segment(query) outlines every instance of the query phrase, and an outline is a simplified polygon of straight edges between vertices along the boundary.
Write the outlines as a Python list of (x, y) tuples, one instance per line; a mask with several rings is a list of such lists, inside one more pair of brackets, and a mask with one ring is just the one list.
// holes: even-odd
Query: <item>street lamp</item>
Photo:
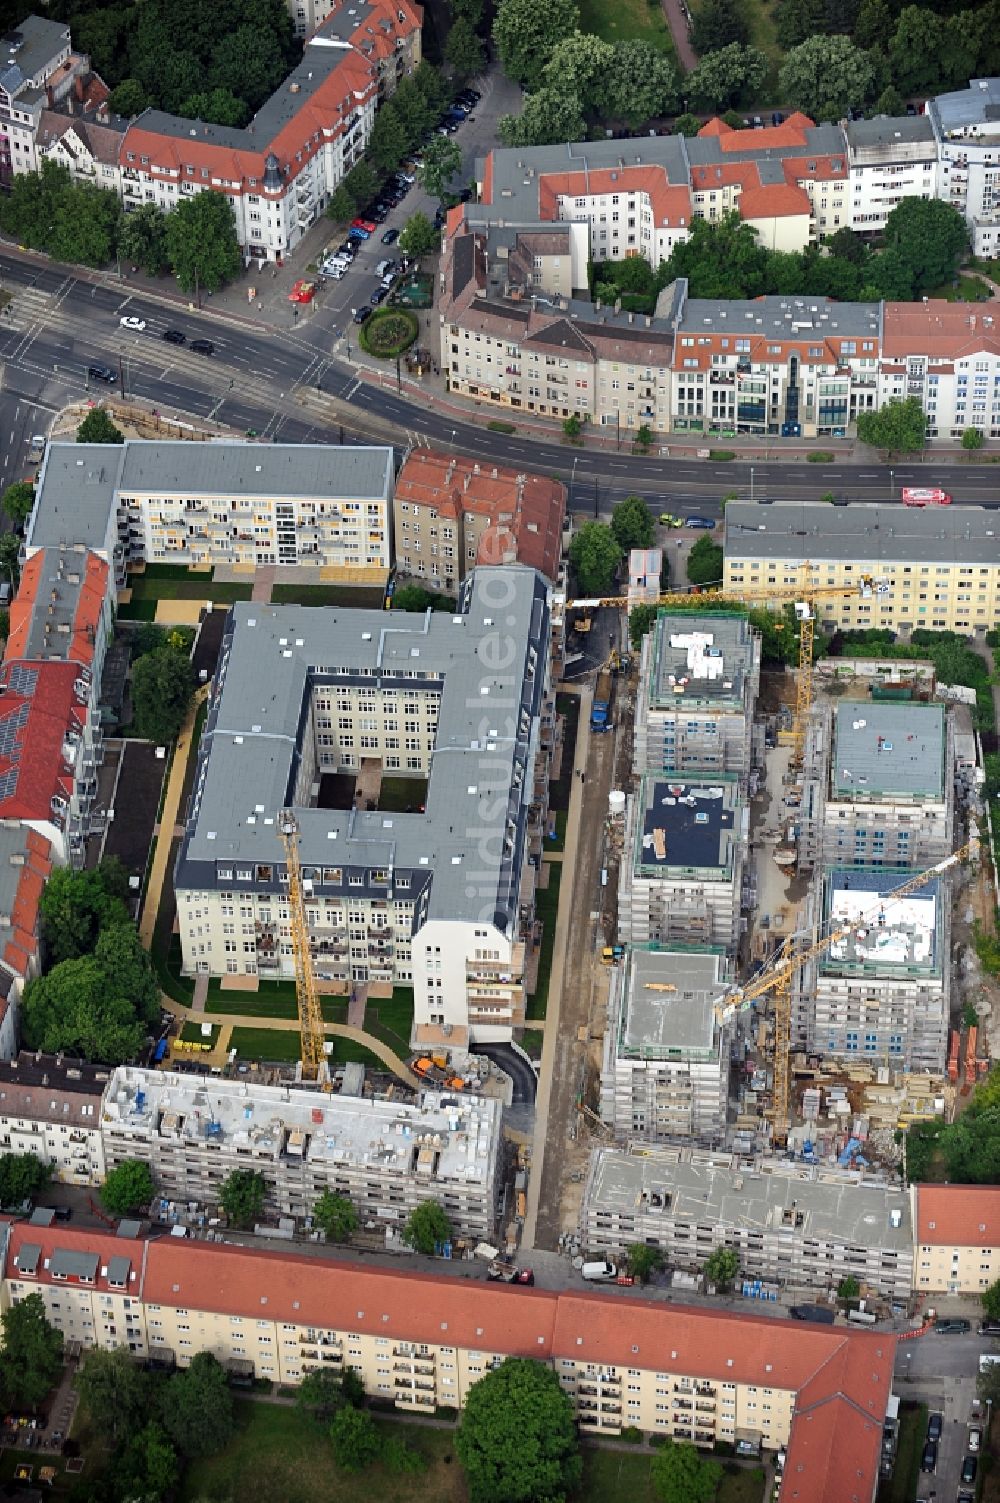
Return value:
[(750, 465), (750, 500), (752, 504), (754, 500), (754, 481), (755, 475), (754, 466)]
[(891, 467), (889, 470), (889, 484), (890, 500), (894, 499), (894, 494), (893, 471)]
[(571, 515), (573, 511), (573, 504), (575, 480), (575, 475), (578, 462), (580, 456), (576, 455), (573, 461), (570, 486), (569, 491), (569, 511)]

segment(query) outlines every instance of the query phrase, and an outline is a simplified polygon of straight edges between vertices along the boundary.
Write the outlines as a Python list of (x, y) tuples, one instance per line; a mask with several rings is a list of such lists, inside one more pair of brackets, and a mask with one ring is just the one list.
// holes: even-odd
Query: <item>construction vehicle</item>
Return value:
[(592, 625), (592, 617), (588, 615), (578, 618), (573, 624), (573, 630), (578, 633), (583, 634), (587, 634), (591, 631)]
[(430, 1057), (421, 1057), (411, 1062), (411, 1068), (414, 1074), (445, 1089), (457, 1091), (463, 1090), (465, 1082), (462, 1077), (451, 1074), (448, 1069), (447, 1056), (436, 1054)]
[(615, 945), (603, 947), (601, 955), (602, 964), (607, 965), (611, 965), (618, 962), (624, 958), (625, 952), (625, 947), (621, 944), (613, 944)]
[(595, 687), (591, 711), (590, 728), (595, 732), (608, 730), (609, 726), (609, 715), (613, 683), (611, 668), (606, 666), (600, 671)]
[(288, 880), (288, 895), (301, 1041), (301, 1079), (317, 1081), (325, 1091), (333, 1090), (325, 1050), (325, 1032), (320, 1001), (316, 986), (305, 909), (305, 895), (306, 881), (303, 877), (299, 856), (299, 829), (293, 808), (283, 808), (278, 815), (278, 832), (284, 847)]
[(885, 909), (962, 862), (967, 857), (978, 858), (979, 842), (975, 837), (942, 861), (909, 879), (900, 886), (881, 896), (870, 911), (835, 926), (824, 937), (800, 949), (792, 949), (788, 939), (775, 953), (765, 970), (748, 983), (734, 988), (715, 1005), (715, 1016), (721, 1022), (728, 1022), (737, 1012), (746, 1010), (762, 997), (774, 995), (774, 1040), (772, 1117), (775, 1140), (784, 1141), (789, 1123), (791, 982), (794, 976), (807, 964), (856, 929), (885, 924)]
[(901, 488), (901, 496), (904, 506), (917, 507), (940, 505), (950, 505), (952, 501), (951, 495), (938, 487), (905, 487)]

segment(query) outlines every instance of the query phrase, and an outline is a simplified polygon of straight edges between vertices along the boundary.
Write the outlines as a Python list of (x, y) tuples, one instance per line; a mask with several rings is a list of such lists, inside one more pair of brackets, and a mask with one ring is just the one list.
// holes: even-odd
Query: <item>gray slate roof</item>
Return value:
[(929, 102), (928, 107), (946, 135), (976, 125), (996, 123), (1000, 126), (1000, 77), (984, 79), (973, 79), (965, 89), (939, 95)]
[(773, 560), (922, 564), (951, 563), (1000, 567), (1000, 509), (971, 506), (912, 508), (866, 503), (837, 507), (821, 502), (761, 504), (735, 500), (725, 508), (725, 561), (743, 558)]
[(678, 331), (689, 332), (722, 331), (736, 336), (773, 335), (781, 339), (821, 340), (828, 335), (877, 339), (880, 333), (881, 307), (879, 303), (843, 303), (820, 297), (787, 297), (770, 295), (755, 299), (718, 301), (713, 299), (688, 299), (678, 323)]
[(835, 731), (831, 774), (832, 786), (838, 795), (863, 798), (879, 795), (916, 795), (937, 800), (944, 796), (945, 709), (942, 704), (911, 704), (869, 701), (839, 700), (834, 711)]

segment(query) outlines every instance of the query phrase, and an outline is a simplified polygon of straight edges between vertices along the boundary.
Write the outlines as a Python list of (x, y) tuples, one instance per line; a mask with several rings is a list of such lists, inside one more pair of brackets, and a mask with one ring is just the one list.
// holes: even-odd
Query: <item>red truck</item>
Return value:
[(901, 494), (903, 504), (907, 506), (922, 507), (930, 505), (951, 505), (952, 496), (939, 488), (931, 487), (902, 487)]

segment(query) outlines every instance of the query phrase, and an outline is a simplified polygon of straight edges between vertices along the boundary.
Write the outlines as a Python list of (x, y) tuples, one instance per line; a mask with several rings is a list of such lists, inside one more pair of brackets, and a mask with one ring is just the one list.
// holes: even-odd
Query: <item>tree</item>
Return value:
[(466, 1475), (471, 1503), (559, 1503), (578, 1486), (582, 1473), (572, 1401), (562, 1388), (555, 1373), (537, 1361), (513, 1357), (487, 1373), (471, 1387), (456, 1440), (456, 1450)]
[(604, 81), (612, 62), (614, 49), (611, 44), (592, 34), (575, 31), (556, 44), (544, 69), (544, 83), (548, 88), (575, 95), (584, 111), (594, 109), (602, 96)]
[(546, 62), (557, 43), (577, 30), (579, 25), (579, 13), (574, 0), (547, 0), (543, 6), (535, 0), (500, 0), (493, 27), (493, 36), (500, 62), (507, 76), (530, 92), (539, 87)]
[(562, 423), (563, 436), (569, 441), (574, 441), (578, 439), (582, 431), (582, 423), (580, 417), (575, 414), (571, 414)]
[(373, 1419), (366, 1411), (346, 1405), (336, 1411), (331, 1422), (329, 1432), (337, 1465), (347, 1472), (361, 1472), (376, 1459), (381, 1449), (381, 1440)]
[(348, 1197), (324, 1191), (313, 1207), (313, 1220), (315, 1225), (323, 1231), (328, 1241), (345, 1242), (349, 1241), (359, 1225), (359, 1220), (356, 1210)]
[(692, 547), (687, 559), (687, 577), (690, 583), (697, 585), (717, 584), (722, 580), (723, 566), (723, 548), (715, 543), (709, 535), (705, 533)]
[[(384, 174), (395, 169), (406, 154), (411, 138), (394, 103), (390, 101), (382, 106), (377, 114), (367, 149), (369, 158), (378, 170)], [(436, 140), (445, 138), (435, 136)]]
[(867, 247), (858, 234), (848, 227), (843, 227), (830, 236), (826, 242), (831, 255), (859, 266), (863, 265), (869, 254)]
[(843, 1301), (850, 1301), (858, 1298), (860, 1294), (860, 1283), (854, 1275), (844, 1275), (837, 1284), (837, 1298)]
[(430, 196), (443, 199), (450, 181), (461, 168), (462, 154), (457, 144), (448, 137), (436, 136), (427, 144), (423, 154), (423, 163), (418, 172), (421, 184)]
[(17, 1302), (0, 1317), (0, 1329), (2, 1333), (0, 1372), (0, 1394), (7, 1408), (38, 1409), (60, 1377), (62, 1368), (63, 1334), (49, 1323), (41, 1294), (32, 1293)]
[(94, 958), (103, 970), (109, 992), (128, 1000), (140, 1020), (148, 1024), (157, 1018), (159, 1011), (159, 987), (149, 952), (143, 947), (135, 924), (130, 919), (120, 923), (108, 924), (99, 934), (94, 951)]
[(904, 99), (912, 94), (936, 90), (941, 85), (941, 60), (947, 46), (948, 23), (944, 15), (910, 4), (900, 11), (888, 50), (889, 74)]
[(186, 293), (214, 292), (238, 275), (242, 264), (242, 257), (237, 239), (234, 212), (228, 199), (223, 194), (205, 190), (181, 200), (166, 218), (166, 244), (169, 261), (180, 288)]
[(29, 1153), (21, 1154), (5, 1153), (0, 1156), (0, 1208), (15, 1209), (34, 1196), (48, 1184), (52, 1175), (52, 1165)]
[(411, 1211), (401, 1237), (414, 1251), (429, 1256), (434, 1254), (440, 1245), (450, 1241), (453, 1235), (452, 1225), (442, 1206), (437, 1201), (427, 1200), (422, 1202)]
[(497, 133), (501, 142), (508, 147), (543, 145), (578, 139), (583, 135), (585, 128), (580, 100), (572, 91), (561, 88), (545, 87), (525, 96), (521, 114), (501, 116), (497, 124)]
[(131, 1432), (125, 1446), (114, 1457), (111, 1467), (115, 1489), (115, 1497), (132, 1500), (136, 1503), (156, 1503), (172, 1494), (179, 1477), (179, 1467), (176, 1453), (162, 1426), (152, 1422)]
[(166, 218), (163, 213), (155, 204), (148, 203), (123, 216), (118, 238), (119, 255), (128, 263), (140, 267), (147, 275), (158, 276), (167, 269), (168, 261), (166, 231)]
[(124, 436), (101, 405), (90, 410), (77, 429), (77, 442), (97, 444), (123, 444)]
[(696, 108), (707, 110), (720, 110), (737, 103), (745, 96), (753, 95), (760, 89), (767, 74), (768, 62), (766, 54), (756, 48), (733, 43), (719, 51), (707, 54), (687, 77), (684, 86), (688, 97)]
[(19, 535), (13, 532), (0, 533), (0, 574), (6, 574), (11, 581), (12, 587), (16, 592), (20, 571), (20, 552), (21, 540)]
[(925, 437), (925, 415), (917, 397), (909, 397), (904, 400), (892, 399), (879, 409), (869, 412), (859, 412), (857, 428), (859, 441), (894, 454), (915, 452), (923, 449)]
[(788, 53), (779, 73), (780, 97), (815, 120), (838, 120), (844, 118), (850, 109), (861, 107), (870, 95), (875, 79), (875, 66), (871, 56), (857, 47), (845, 36), (814, 35)]
[(961, 441), (963, 450), (973, 452), (980, 450), (984, 444), (984, 434), (980, 428), (968, 427), (963, 430)]
[(146, 1022), (137, 1015), (128, 992), (122, 992), (95, 955), (60, 962), (47, 974), (33, 979), (24, 989), (22, 1022), (25, 1044), (52, 1053), (67, 1051), (79, 1053), (85, 1060), (113, 1065), (134, 1060), (148, 1034)]
[(984, 1403), (991, 1405), (995, 1410), (1000, 1404), (1000, 1364), (989, 1364), (985, 1372), (980, 1370), (977, 1381), (977, 1393)]
[(409, 585), (398, 588), (392, 598), (392, 609), (411, 612), (423, 612), (429, 609), (433, 609), (437, 598), (433, 593), (418, 585)]
[(702, 122), (697, 115), (690, 113), (682, 113), (675, 118), (674, 125), (674, 134), (688, 138), (697, 136), (702, 126)]
[(627, 1247), (627, 1260), (629, 1272), (639, 1283), (645, 1283), (653, 1272), (663, 1266), (663, 1256), (659, 1249), (643, 1243), (635, 1243)]
[(441, 234), (426, 215), (418, 211), (410, 216), (400, 234), (398, 243), (403, 253), (417, 259), (438, 249), (441, 242)]
[(647, 451), (653, 441), (653, 433), (651, 428), (646, 424), (642, 424), (637, 431), (635, 437), (635, 443), (636, 447), (643, 451)]
[(739, 1270), (739, 1257), (735, 1250), (725, 1247), (717, 1247), (706, 1260), (703, 1269), (706, 1280), (721, 1291), (728, 1289), (735, 1279)]
[(134, 78), (126, 78), (111, 92), (108, 102), (111, 111), (126, 118), (133, 118), (147, 108), (147, 98), (142, 85)]
[(638, 496), (631, 494), (613, 508), (610, 525), (615, 538), (623, 552), (633, 549), (647, 549), (653, 546), (655, 532), (653, 520), (646, 503)]
[(749, 27), (735, 0), (705, 0), (695, 13), (690, 35), (692, 44), (696, 52), (702, 56), (719, 51), (733, 43), (745, 45), (750, 41)]
[(237, 27), (219, 41), (214, 50), (211, 80), (213, 87), (255, 101), (262, 101), (282, 84), (287, 70), (278, 37), (256, 24), (254, 19), (248, 18), (248, 23)]
[(662, 1444), (651, 1461), (650, 1472), (656, 1494), (662, 1503), (712, 1503), (724, 1473), (721, 1463), (700, 1455), (696, 1447), (689, 1442), (676, 1442), (664, 1436)]
[(351, 196), (354, 203), (359, 207), (367, 205), (377, 192), (379, 183), (376, 173), (370, 164), (362, 159), (350, 171), (344, 179), (344, 185)]
[(671, 110), (676, 105), (678, 90), (677, 73), (668, 56), (638, 38), (615, 43), (610, 62), (605, 72), (599, 98), (600, 111), (606, 116), (624, 119), (632, 129), (654, 117)]
[(579, 590), (585, 595), (604, 595), (610, 592), (618, 565), (621, 559), (621, 549), (610, 527), (598, 522), (587, 522), (574, 534), (569, 551), (570, 561), (575, 572)]
[[(335, 1413), (347, 1402), (341, 1374), (327, 1367), (316, 1367), (307, 1372), (296, 1393), (296, 1404), (318, 1423), (326, 1426)], [(349, 1368), (345, 1370), (344, 1376), (355, 1371)]]
[(188, 1368), (172, 1376), (162, 1391), (161, 1417), (163, 1425), (172, 1442), (183, 1455), (189, 1458), (213, 1454), (228, 1443), (234, 1428), (233, 1401), (224, 1369), (210, 1352), (202, 1351), (194, 1356)]
[(101, 1200), (106, 1209), (113, 1215), (124, 1217), (138, 1209), (148, 1207), (155, 1193), (153, 1182), (148, 1165), (140, 1160), (126, 1159), (109, 1172), (101, 1189)]
[(264, 1207), (266, 1186), (263, 1177), (260, 1173), (250, 1170), (232, 1170), (223, 1182), (220, 1194), (220, 1203), (228, 1221), (238, 1227), (249, 1228), (258, 1220)]
[(886, 0), (861, 0), (854, 31), (854, 37), (857, 45), (877, 53), (883, 53), (887, 51), (894, 28), (893, 12)]
[(194, 687), (194, 674), (189, 658), (165, 646), (139, 659), (132, 668), (132, 700), (135, 725), (139, 735), (158, 744), (167, 744), (175, 739), (183, 724), (189, 708)]
[(825, 30), (824, 24), (826, 9), (825, 0), (780, 0), (777, 15), (777, 36), (782, 47), (787, 51), (799, 45), (809, 37)]
[(1000, 1321), (1000, 1278), (991, 1284), (980, 1296), (984, 1315), (989, 1320), (995, 1322)]
[(34, 486), (28, 481), (19, 481), (7, 486), (0, 498), (0, 507), (17, 528), (22, 528), (30, 515), (34, 501)]
[(464, 17), (459, 17), (453, 23), (444, 47), (444, 59), (458, 82), (464, 82), (477, 76), (485, 70), (486, 58), (484, 46), (471, 25)]
[(913, 297), (919, 297), (951, 279), (960, 260), (968, 246), (968, 230), (963, 216), (945, 200), (909, 197), (903, 199), (888, 216), (883, 234), (886, 253), (893, 251), (901, 258), (909, 272)]
[(128, 923), (129, 914), (121, 895), (121, 879), (124, 874), (119, 862), (106, 862), (94, 869), (75, 870), (59, 866), (52, 871), (40, 897), (39, 908), (47, 958), (53, 963), (92, 953), (103, 930), (113, 924)]
[(334, 191), (327, 206), (326, 215), (335, 223), (341, 225), (346, 224), (355, 217), (360, 206), (354, 198), (345, 179)]
[(883, 114), (895, 117), (903, 114), (905, 107), (905, 102), (897, 90), (890, 84), (882, 91), (875, 103), (875, 114)]
[(478, 29), (482, 21), (485, 7), (484, 0), (449, 0), (449, 7), (454, 21), (465, 19), (473, 28)]
[(0, 225), (23, 245), (46, 251), (59, 260), (104, 267), (112, 256), (117, 227), (122, 211), (117, 195), (89, 184), (73, 183), (67, 169), (50, 159), (45, 159), (39, 172), (15, 177), (7, 198), (0, 205)]
[(179, 106), (177, 113), (183, 117), (230, 127), (241, 127), (248, 115), (246, 102), (235, 95), (229, 88), (217, 88), (200, 91), (192, 95)]
[(86, 1354), (76, 1377), (75, 1384), (87, 1412), (93, 1432), (109, 1435), (114, 1442), (140, 1426), (148, 1411), (149, 1397), (145, 1374), (126, 1348), (110, 1350), (91, 1348)]
[(633, 607), (629, 615), (629, 639), (633, 650), (637, 652), (641, 650), (642, 641), (651, 629), (657, 617), (658, 607), (652, 604), (641, 604)]

